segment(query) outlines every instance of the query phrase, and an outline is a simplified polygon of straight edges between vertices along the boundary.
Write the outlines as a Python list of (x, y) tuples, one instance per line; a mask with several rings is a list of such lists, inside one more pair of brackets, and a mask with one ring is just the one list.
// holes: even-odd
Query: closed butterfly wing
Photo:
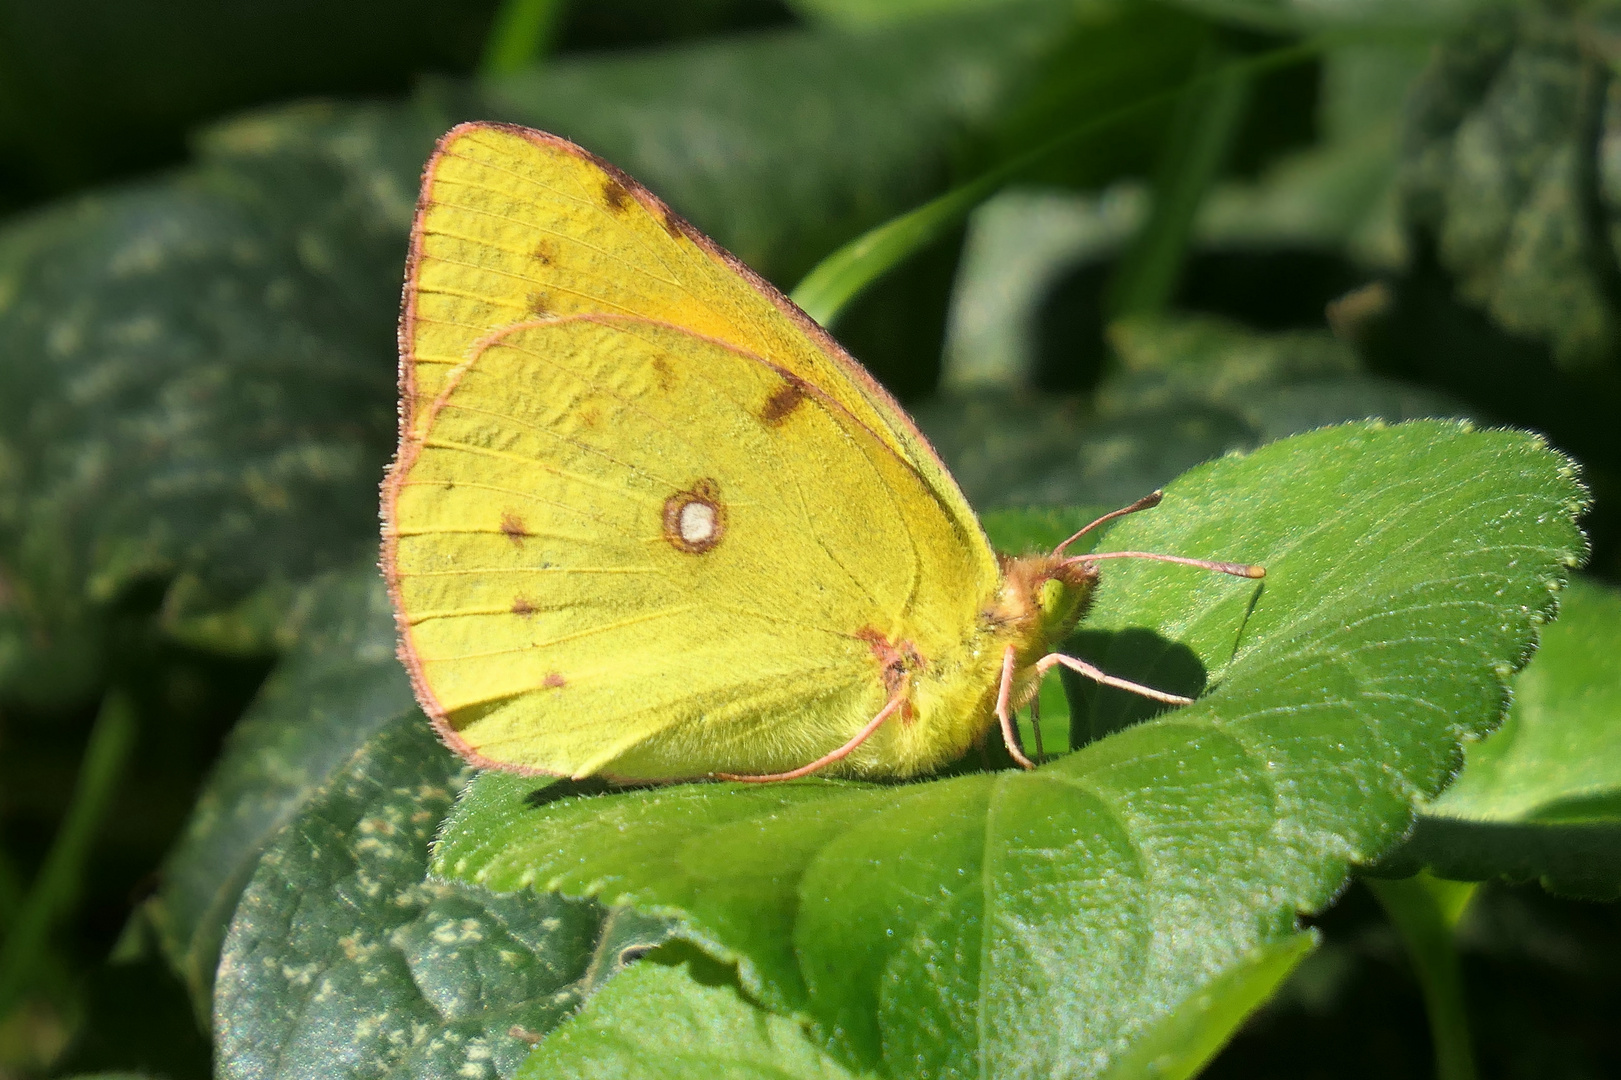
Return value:
[[(424, 703), (451, 744), (481, 763), (558, 774), (672, 779), (718, 772), (761, 773), (794, 769), (845, 743), (882, 709), (906, 672), (945, 674), (968, 663), (968, 640), (999, 579), (977, 530), (965, 530), (955, 509), (883, 432), (864, 423), (845, 402), (788, 367), (689, 328), (635, 317), (587, 315), (520, 323), (491, 339), (449, 377), (402, 451), (385, 493), (385, 561), (399, 610), (405, 657)], [(970, 711), (927, 700), (934, 678), (919, 680), (903, 720), (883, 726), (835, 771), (905, 775), (938, 765), (944, 746), (966, 747)], [(920, 733), (908, 720), (917, 712), (962, 718), (964, 734)], [(991, 663), (972, 692), (982, 697), (995, 687)]]
[[(473, 122), (448, 132), (427, 167), (414, 228), (401, 330), (403, 439), (420, 435), (428, 410), (453, 371), (483, 338), (512, 324), (539, 318), (586, 314), (623, 315), (665, 322), (766, 359), (819, 390), (909, 462), (963, 528), (980, 536), (978, 523), (957, 486), (919, 432), (891, 397), (818, 326), (769, 284), (698, 232), (630, 177), (564, 139), (520, 127)], [(989, 547), (981, 538), (981, 560), (991, 563)]]

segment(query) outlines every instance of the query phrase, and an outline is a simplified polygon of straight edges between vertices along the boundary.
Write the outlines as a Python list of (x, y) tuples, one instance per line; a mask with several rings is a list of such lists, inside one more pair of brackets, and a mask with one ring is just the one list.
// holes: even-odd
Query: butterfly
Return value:
[[(1173, 704), (1189, 700), (1110, 676), (1080, 659), (1052, 651), (1087, 610), (1103, 559), (1146, 556), (1256, 578), (1260, 567), (1140, 553), (1064, 554), (1083, 531), (1045, 555), (998, 559), (957, 483), (902, 408), (832, 337), (779, 292), (621, 171), (564, 139), (520, 127), (471, 122), (445, 134), (427, 165), (413, 227), (400, 327), (400, 445), (383, 488), (383, 566), (396, 613), (401, 653), (421, 704), (448, 745), (478, 766), (580, 778), (788, 780), (815, 772), (856, 777), (915, 777), (959, 758), (996, 728), (1017, 762), (1029, 768), (1012, 716), (1054, 666)], [(1087, 527), (1154, 505), (1158, 492)]]

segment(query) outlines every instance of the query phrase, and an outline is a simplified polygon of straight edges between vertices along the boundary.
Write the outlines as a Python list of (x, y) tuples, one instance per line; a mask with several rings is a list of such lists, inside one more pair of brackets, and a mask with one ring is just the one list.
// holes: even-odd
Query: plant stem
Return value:
[(830, 326), (847, 304), (883, 275), (958, 225), (981, 202), (1061, 149), (1167, 103), (1191, 96), (1211, 94), (1211, 87), (1231, 78), (1244, 87), (1258, 73), (1309, 60), (1325, 46), (1323, 41), (1309, 41), (1243, 60), (1230, 61), (1213, 71), (1196, 75), (1181, 87), (1152, 94), (1130, 104), (1085, 121), (1038, 146), (933, 199), (867, 231), (826, 256), (794, 288), (790, 297), (822, 326)]
[(132, 704), (124, 693), (114, 690), (107, 695), (91, 731), (71, 801), (44, 862), (0, 948), (0, 1016), (4, 1016), (20, 1001), (45, 953), (50, 930), (66, 918), (77, 901), (84, 868), (100, 821), (122, 776), (135, 740), (135, 712)]
[(1461, 973), (1454, 941), (1455, 928), (1476, 889), (1476, 884), (1447, 881), (1422, 873), (1406, 879), (1363, 879), (1381, 904), (1404, 944), (1423, 993), (1433, 1041), (1438, 1080), (1475, 1080), (1476, 1072), (1463, 993)]
[(513, 73), (536, 63), (550, 51), (565, 6), (562, 0), (504, 0), (493, 19), (479, 71), (483, 76), (497, 76)]
[(1174, 293), (1190, 243), (1197, 210), (1225, 164), (1246, 112), (1251, 84), (1246, 72), (1214, 43), (1201, 53), (1197, 77), (1182, 93), (1155, 177), (1151, 212), (1110, 283), (1110, 317), (1158, 313), (1168, 305)]

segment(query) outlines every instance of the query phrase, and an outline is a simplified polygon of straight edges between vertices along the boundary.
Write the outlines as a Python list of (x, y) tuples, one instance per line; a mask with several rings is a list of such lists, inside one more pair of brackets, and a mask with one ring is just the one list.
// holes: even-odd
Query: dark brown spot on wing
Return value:
[(796, 379), (789, 379), (770, 396), (762, 407), (759, 413), (760, 418), (766, 425), (774, 427), (779, 425), (802, 403), (806, 396), (804, 385)]
[(512, 541), (515, 546), (521, 547), (524, 539), (529, 535), (521, 518), (511, 510), (504, 512), (500, 525), (500, 531)]
[(616, 214), (623, 212), (630, 204), (632, 200), (629, 193), (623, 184), (610, 175), (604, 179), (602, 195), (605, 207)]
[(551, 672), (545, 676), (542, 685), (544, 688), (553, 689), (563, 688), (566, 684), (566, 680), (562, 674), (558, 672)]
[(679, 239), (684, 237), (692, 231), (692, 227), (679, 215), (665, 206), (662, 218), (663, 224), (667, 232), (673, 237)]
[(526, 306), (529, 313), (537, 317), (543, 317), (552, 313), (551, 301), (549, 296), (544, 290), (533, 290), (526, 296)]
[[(867, 642), (874, 657), (879, 664), (886, 693), (892, 698), (904, 688), (909, 689), (911, 674), (925, 667), (926, 662), (913, 643), (904, 639), (892, 643), (879, 631), (869, 626), (857, 630), (854, 636)], [(909, 695), (901, 707), (901, 719), (908, 722), (915, 718), (916, 711)]]
[(550, 238), (543, 238), (536, 242), (533, 252), (533, 259), (542, 266), (551, 266), (557, 258), (557, 246), (555, 241)]
[(536, 609), (530, 601), (522, 597), (515, 597), (512, 602), (510, 610), (515, 615), (522, 616), (526, 616), (534, 613)]
[(661, 390), (667, 392), (673, 389), (676, 381), (673, 369), (667, 359), (662, 356), (655, 356), (650, 360), (650, 365), (654, 373), (656, 382)]

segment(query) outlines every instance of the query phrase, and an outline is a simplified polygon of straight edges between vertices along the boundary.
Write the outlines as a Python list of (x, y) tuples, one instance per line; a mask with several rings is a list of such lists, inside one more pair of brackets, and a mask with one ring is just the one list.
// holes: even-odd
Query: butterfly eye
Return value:
[(1043, 613), (1047, 618), (1052, 618), (1060, 614), (1060, 610), (1064, 605), (1066, 588), (1063, 583), (1055, 578), (1048, 578), (1041, 586), (1039, 603)]

